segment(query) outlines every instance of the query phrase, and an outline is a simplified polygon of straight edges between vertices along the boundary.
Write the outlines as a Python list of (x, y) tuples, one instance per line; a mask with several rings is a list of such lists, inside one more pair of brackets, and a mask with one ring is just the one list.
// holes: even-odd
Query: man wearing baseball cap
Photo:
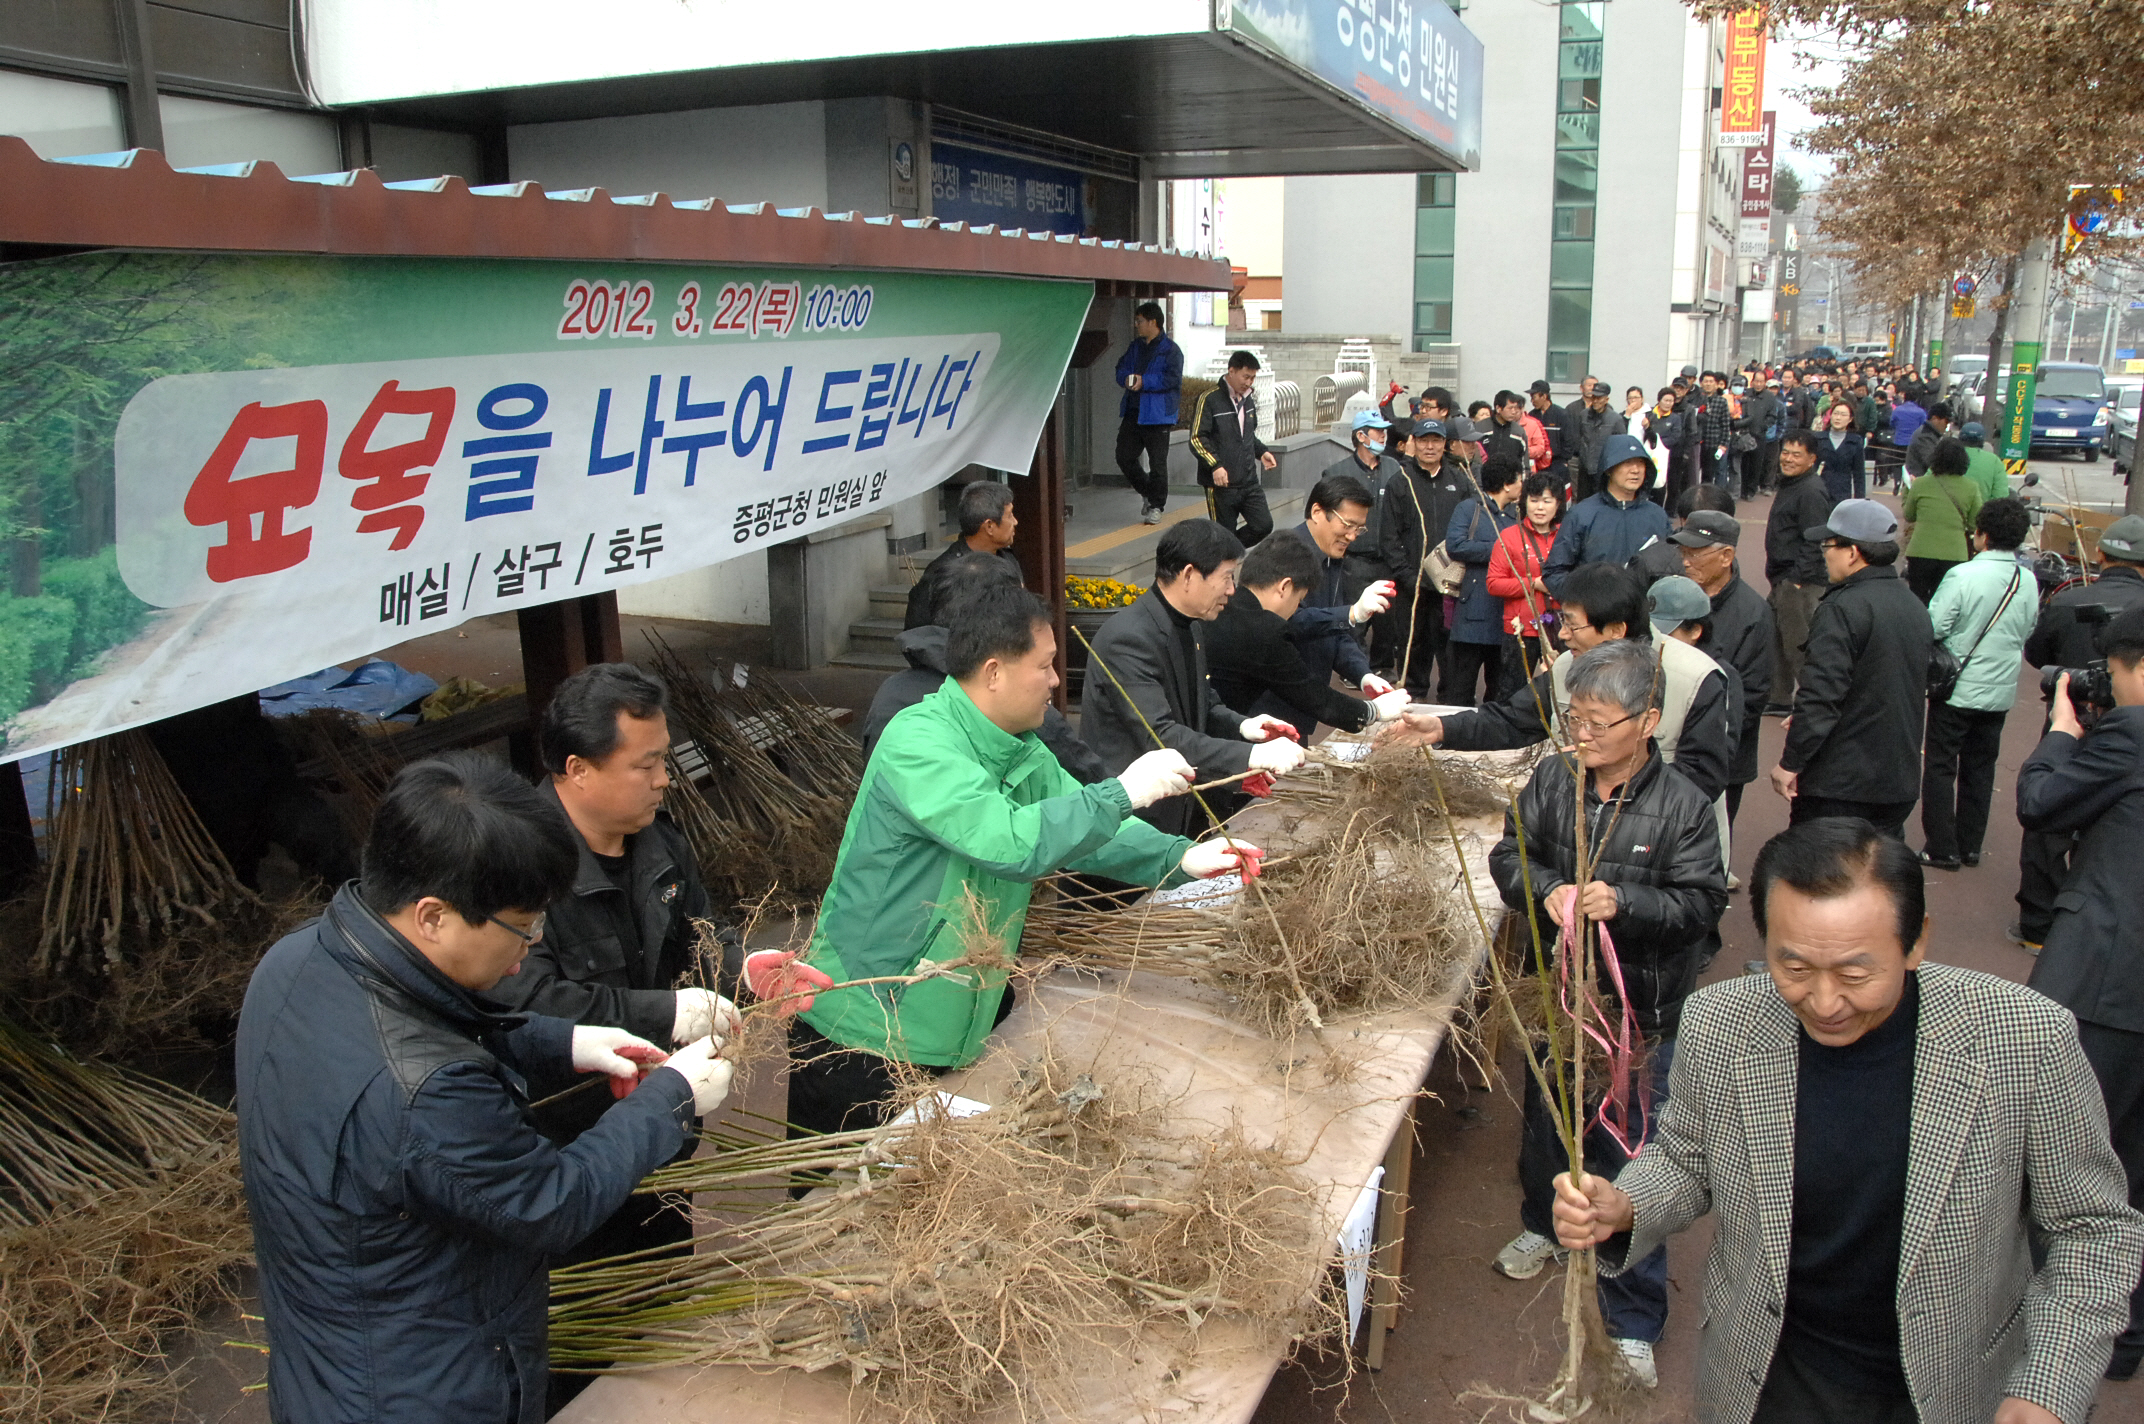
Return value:
[(1773, 675), (1773, 615), (1766, 601), (1740, 578), (1736, 550), (1742, 526), (1732, 515), (1713, 509), (1695, 509), (1671, 540), (1681, 556), (1685, 575), (1699, 587), (1710, 601), (1707, 627), (1695, 646), (1713, 658), (1740, 688), (1738, 741), (1725, 793), (1725, 812), (1730, 825), (1738, 812), (1744, 787), (1758, 777), (1758, 735)]
[(1992, 451), (1985, 448), (1986, 429), (1979, 421), (1968, 421), (1959, 426), (1958, 437), (1967, 448), (1968, 456), (1967, 477), (1980, 491), (1983, 502), (2010, 496), (2011, 492), (2007, 471), (2001, 459)]
[(1868, 820), (1886, 834), (1903, 839), (1904, 822), (1918, 798), (1929, 656), (1935, 638), (1926, 609), (1898, 575), (1898, 522), (1890, 509), (1872, 499), (1848, 499), (1834, 507), (1825, 525), (1805, 530), (1805, 538), (1821, 544), (1829, 585), (1813, 615), (1786, 745), (1770, 777), (1775, 790), (1792, 802), (1790, 824), (1822, 817), (1852, 816)]

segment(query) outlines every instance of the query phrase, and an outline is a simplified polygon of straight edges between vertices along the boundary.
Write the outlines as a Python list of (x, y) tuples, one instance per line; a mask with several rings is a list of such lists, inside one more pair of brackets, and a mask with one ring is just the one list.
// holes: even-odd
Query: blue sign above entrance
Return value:
[(941, 222), (963, 221), (971, 225), (993, 224), (999, 227), (1086, 235), (1089, 209), (1088, 178), (1079, 171), (959, 145), (931, 143), (931, 213)]
[(1442, 0), (1221, 0), (1219, 25), (1268, 53), (1324, 81), (1472, 171), (1480, 169), (1483, 45)]

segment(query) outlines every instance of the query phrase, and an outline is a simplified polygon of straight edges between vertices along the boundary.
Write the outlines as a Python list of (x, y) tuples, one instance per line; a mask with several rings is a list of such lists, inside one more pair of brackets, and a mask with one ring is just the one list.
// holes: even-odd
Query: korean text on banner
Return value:
[(1441, 0), (1231, 0), (1218, 8), (1221, 27), (1287, 63), (1327, 83), (1472, 171), (1481, 166), (1484, 45)]
[(200, 707), (481, 617), (685, 573), (888, 508), (969, 464), (1025, 470), (1092, 294), (1089, 284), (900, 274), (379, 258), (213, 257), (124, 253), (0, 266), (0, 301), (51, 314), (45, 361), (10, 366), (0, 410), (33, 410), (0, 445), (0, 479), (14, 507), (44, 510), (43, 557), (10, 546), (12, 594), (0, 595), (0, 708), (8, 760)]
[(1760, 145), (1743, 150), (1736, 257), (1743, 260), (1762, 259), (1769, 255), (1775, 168), (1775, 114), (1767, 110), (1763, 116)]
[(2011, 347), (2012, 368), (2005, 393), (2005, 415), (2002, 431), (2000, 454), (2004, 460), (2022, 460), (2030, 457), (2033, 415), (2036, 398), (2037, 367), (2041, 359), (2041, 342), (2017, 341)]
[(1758, 147), (1765, 141), (1764, 80), (1767, 21), (1763, 8), (1737, 10), (1727, 18), (1725, 68), (1718, 142), (1721, 147)]

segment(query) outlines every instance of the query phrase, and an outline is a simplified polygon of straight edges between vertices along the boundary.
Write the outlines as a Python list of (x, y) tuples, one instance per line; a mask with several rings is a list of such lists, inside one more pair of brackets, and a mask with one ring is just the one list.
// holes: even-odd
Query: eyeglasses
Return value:
[(1336, 512), (1329, 516), (1335, 520), (1351, 535), (1361, 532), (1367, 527), (1368, 520), (1352, 520), (1341, 514)]
[(530, 946), (538, 943), (543, 937), (547, 920), (547, 912), (537, 914), (527, 930), (523, 930), (492, 915), (485, 916), (488, 921), (506, 930)]
[(1570, 709), (1567, 705), (1558, 709), (1558, 721), (1575, 736), (1598, 736), (1616, 727), (1634, 720), (1642, 714), (1630, 714), (1609, 722), (1601, 722), (1572, 716)]

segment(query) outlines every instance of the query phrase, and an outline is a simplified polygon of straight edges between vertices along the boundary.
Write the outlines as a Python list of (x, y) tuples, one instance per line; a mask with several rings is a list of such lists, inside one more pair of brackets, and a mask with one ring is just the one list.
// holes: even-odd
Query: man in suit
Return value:
[[(1235, 536), (1212, 520), (1191, 519), (1168, 528), (1156, 548), (1156, 583), (1133, 604), (1112, 616), (1095, 636), (1083, 694), (1081, 735), (1112, 774), (1119, 774), (1141, 756), (1162, 746), (1182, 753), (1203, 781), (1259, 770), (1277, 776), (1295, 769), (1304, 759), (1296, 728), (1270, 715), (1248, 716), (1219, 703), (1208, 681), (1203, 625), (1218, 618), (1233, 595), (1243, 551)], [(1138, 814), (1162, 830), (1192, 835), (1204, 829), (1197, 800), (1179, 793), (1144, 807)]]
[[(2028, 832), (2078, 837), (2073, 867), (2053, 902), (2053, 918), (2028, 983), (2077, 1015), (2081, 1042), (2100, 1082), (2112, 1128), (2113, 1144), (2127, 1174), (2130, 1204), (2144, 1210), (2144, 942), (2144, 884), (2136, 874), (2136, 847), (2144, 833), (2144, 608), (2132, 608), (2105, 626), (2098, 646), (2105, 658), (2114, 703), (2087, 730), (2081, 723), (2067, 674), (2059, 681), (2046, 737), (2018, 773), (2018, 815)], [(2107, 1377), (2131, 1379), (2144, 1359), (2144, 1280), (2130, 1299), (2128, 1326), (2116, 1347)]]
[(1908, 847), (1855, 817), (1797, 823), (1765, 845), (1753, 870), (1750, 900), (1770, 971), (1709, 986), (1686, 1001), (1666, 1105), (1654, 1136), (1612, 1182), (1598, 1175), (1558, 1176), (1555, 1228), (1566, 1248), (1599, 1247), (1601, 1269), (1617, 1274), (1715, 1207), (1718, 1231), (1707, 1263), (1696, 1417), (1725, 1424), (2057, 1424), (2084, 1424), (2144, 1258), (2144, 1221), (2130, 1205), (2099, 1092), (2070, 1013), (2030, 990), (1990, 975), (1923, 961), (1927, 929), (1922, 868)]

